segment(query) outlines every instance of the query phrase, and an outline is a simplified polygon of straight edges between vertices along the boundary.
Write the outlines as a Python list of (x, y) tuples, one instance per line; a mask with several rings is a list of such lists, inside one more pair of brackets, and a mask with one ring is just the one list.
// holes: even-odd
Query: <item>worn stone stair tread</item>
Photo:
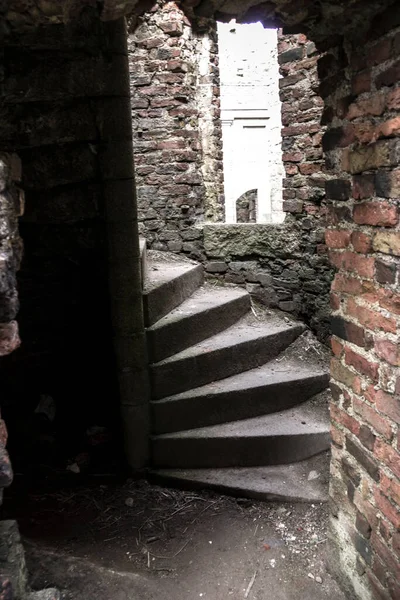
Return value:
[(160, 484), (170, 486), (191, 489), (211, 489), (229, 495), (260, 500), (296, 502), (327, 502), (328, 495), (329, 452), (323, 452), (304, 461), (282, 465), (255, 467), (228, 468), (188, 469), (162, 469), (150, 471), (150, 478)]
[(250, 294), (241, 288), (231, 287), (219, 287), (206, 284), (197, 290), (185, 301), (147, 329), (148, 346), (151, 360), (157, 362), (179, 352), (232, 325), (250, 309)]
[(300, 461), (327, 449), (330, 444), (328, 406), (326, 400), (318, 401), (312, 399), (296, 407), (277, 413), (195, 429), (157, 435), (152, 437), (153, 463), (156, 467), (184, 468), (257, 466), (283, 464)]
[(189, 297), (197, 288), (201, 286), (204, 280), (204, 273), (202, 265), (187, 261), (178, 261), (158, 260), (150, 259), (147, 266), (147, 275), (143, 291), (143, 301), (145, 325), (150, 326), (163, 317)]
[(287, 435), (292, 435), (293, 433), (324, 432), (328, 430), (328, 406), (316, 405), (314, 401), (309, 401), (293, 408), (275, 413), (238, 421), (229, 422), (221, 424), (166, 434), (163, 434), (157, 437), (167, 439), (182, 438), (202, 439), (236, 437), (249, 437)]
[(153, 429), (154, 433), (172, 432), (254, 417), (283, 410), (303, 402), (326, 388), (329, 382), (329, 372), (320, 365), (313, 366), (298, 359), (289, 358), (285, 361), (285, 352), (280, 357), (261, 366), (203, 386), (150, 403), (153, 415)]
[(231, 327), (188, 348), (162, 361), (151, 365), (152, 396), (156, 399), (169, 396), (219, 380), (244, 371), (250, 370), (267, 362), (279, 354), (297, 338), (304, 331), (305, 326), (299, 323), (287, 324), (282, 321), (258, 321), (252, 322), (247, 319), (243, 318)]

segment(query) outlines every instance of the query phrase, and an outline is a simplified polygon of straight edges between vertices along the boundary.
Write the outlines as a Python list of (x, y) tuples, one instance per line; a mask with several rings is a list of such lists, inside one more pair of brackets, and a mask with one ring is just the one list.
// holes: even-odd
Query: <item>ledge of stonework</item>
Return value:
[(207, 224), (203, 225), (204, 248), (208, 258), (224, 258), (232, 256), (238, 257), (251, 256), (255, 255), (261, 257), (293, 257), (301, 253), (301, 231), (297, 225), (290, 223), (274, 224), (252, 224), (248, 223), (230, 224), (220, 223), (216, 224)]

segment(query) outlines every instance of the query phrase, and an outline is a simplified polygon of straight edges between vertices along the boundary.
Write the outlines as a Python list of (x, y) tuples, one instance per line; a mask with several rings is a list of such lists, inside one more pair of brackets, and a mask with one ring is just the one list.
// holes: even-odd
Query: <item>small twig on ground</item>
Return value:
[(253, 586), (257, 575), (257, 571), (255, 571), (246, 590), (244, 597), (245, 599), (248, 598), (248, 597)]
[(191, 538), (189, 538), (178, 551), (174, 554), (170, 556), (164, 556), (158, 555), (151, 553), (152, 556), (158, 559), (166, 559), (166, 560), (175, 558), (176, 557), (184, 550), (191, 540)]

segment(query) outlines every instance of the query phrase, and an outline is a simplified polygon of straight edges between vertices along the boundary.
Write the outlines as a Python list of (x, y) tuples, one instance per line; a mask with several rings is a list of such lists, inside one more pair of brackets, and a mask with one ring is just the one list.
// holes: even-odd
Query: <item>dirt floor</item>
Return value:
[(38, 489), (21, 493), (24, 482), (18, 480), (6, 499), (2, 518), (17, 518), (24, 538), (32, 586), (36, 589), (58, 586), (64, 600), (182, 600), (198, 598), (213, 600), (248, 598), (252, 600), (323, 600), (328, 599), (341, 600), (345, 598), (325, 569), (327, 505), (275, 504), (230, 498), (206, 492), (187, 492), (153, 486), (144, 481), (94, 481), (89, 483), (71, 475), (69, 483), (58, 490), (45, 485)]

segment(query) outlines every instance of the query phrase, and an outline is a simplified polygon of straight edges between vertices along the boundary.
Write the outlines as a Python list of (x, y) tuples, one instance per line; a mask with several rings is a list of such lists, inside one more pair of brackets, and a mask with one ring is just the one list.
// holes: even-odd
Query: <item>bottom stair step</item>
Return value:
[(255, 418), (195, 429), (155, 436), (152, 439), (152, 452), (154, 467), (179, 468), (251, 467), (284, 464), (304, 460), (329, 448), (330, 441), (328, 407), (326, 392), (322, 393), (303, 404), (288, 410)]
[(213, 469), (192, 469), (188, 470), (170, 469), (155, 470), (150, 472), (150, 478), (159, 484), (187, 489), (211, 489), (229, 495), (262, 500), (296, 502), (325, 502), (328, 498), (329, 464), (330, 452), (324, 452), (307, 460), (297, 463), (265, 467)]

